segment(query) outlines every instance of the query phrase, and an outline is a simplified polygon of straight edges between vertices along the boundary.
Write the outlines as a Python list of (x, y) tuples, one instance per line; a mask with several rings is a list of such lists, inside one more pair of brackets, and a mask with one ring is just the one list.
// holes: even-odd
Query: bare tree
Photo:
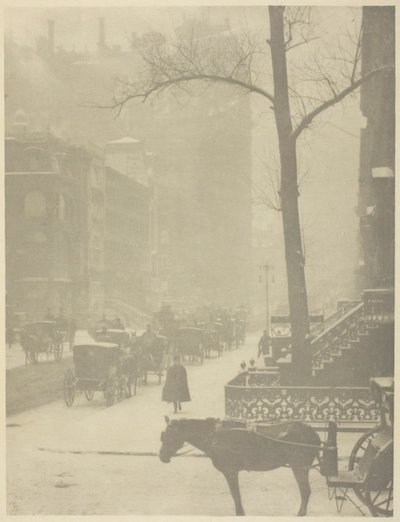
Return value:
[(195, 23), (189, 32), (177, 36), (176, 41), (168, 42), (162, 38), (156, 38), (137, 48), (143, 60), (144, 68), (141, 81), (120, 79), (110, 108), (121, 111), (126, 103), (135, 99), (145, 101), (150, 97), (168, 91), (189, 93), (188, 88), (194, 83), (200, 83), (206, 86), (221, 83), (244, 92), (257, 94), (263, 98), (273, 112), (278, 138), (280, 166), (279, 206), (275, 201), (270, 204), (282, 212), (293, 350), (293, 382), (300, 384), (306, 382), (311, 375), (311, 360), (306, 341), (309, 325), (303, 250), (298, 206), (299, 188), (296, 142), (300, 136), (319, 115), (355, 92), (361, 84), (378, 75), (394, 70), (393, 64), (386, 64), (365, 74), (360, 71), (361, 41), (361, 31), (357, 34), (350, 52), (347, 47), (335, 49), (333, 56), (320, 58), (320, 52), (307, 67), (300, 70), (300, 79), (289, 85), (288, 76), (288, 54), (300, 46), (309, 45), (314, 39), (310, 17), (310, 8), (301, 7), (287, 8), (280, 6), (269, 6), (270, 37), (266, 41), (270, 51), (272, 74), (267, 69), (267, 48), (260, 48), (258, 39), (247, 32), (243, 34), (212, 38), (201, 33)]

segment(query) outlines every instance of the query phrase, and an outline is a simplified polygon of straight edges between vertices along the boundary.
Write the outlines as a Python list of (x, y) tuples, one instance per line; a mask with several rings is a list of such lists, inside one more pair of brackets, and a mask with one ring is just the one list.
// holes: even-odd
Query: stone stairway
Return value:
[[(383, 289), (381, 290), (366, 290), (363, 294), (363, 301), (349, 303), (326, 320), (320, 331), (311, 331), (312, 338), (311, 345), (313, 356), (313, 385), (320, 386), (367, 386), (370, 375), (379, 370), (380, 345), (385, 346), (386, 352), (390, 347), (394, 316), (392, 300), (394, 291)], [(387, 352), (384, 357), (388, 358)]]
[(151, 319), (151, 316), (148, 314), (138, 310), (134, 307), (124, 302), (117, 300), (106, 300), (106, 309), (109, 311), (113, 311), (113, 315), (117, 315), (123, 319), (125, 326), (129, 327), (132, 329), (144, 329)]
[(316, 385), (332, 384), (332, 381), (337, 383), (337, 377), (342, 382), (352, 378), (351, 366), (349, 366), (352, 356), (357, 350), (360, 344), (360, 339), (359, 334), (364, 330), (363, 317), (363, 302), (353, 303), (345, 308), (339, 310), (326, 321), (324, 330), (316, 336), (313, 335), (313, 331), (310, 332), (313, 337), (311, 343), (313, 371), (314, 380)]

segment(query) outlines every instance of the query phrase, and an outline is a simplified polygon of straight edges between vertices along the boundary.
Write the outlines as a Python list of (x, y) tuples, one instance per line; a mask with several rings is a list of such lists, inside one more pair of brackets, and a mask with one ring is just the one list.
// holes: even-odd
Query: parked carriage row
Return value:
[[(187, 355), (196, 358), (201, 362), (206, 358), (210, 357), (212, 352), (216, 352), (218, 357), (222, 354), (224, 349), (229, 350), (234, 346), (238, 348), (240, 344), (243, 344), (245, 339), (246, 321), (229, 318), (230, 320), (179, 326), (179, 321), (161, 325), (161, 331), (176, 344), (176, 351), (183, 356)], [(54, 320), (43, 320), (24, 324), (18, 331), (18, 336), (26, 356), (26, 364), (36, 364), (39, 360), (39, 354), (45, 354), (47, 359), (53, 355), (55, 361), (61, 361), (63, 354), (64, 344), (68, 342), (71, 351), (74, 342), (75, 326), (67, 320), (63, 320), (63, 324)], [(118, 333), (115, 340), (119, 345)], [(107, 332), (112, 331), (107, 327)]]
[(222, 353), (222, 344), (218, 336), (208, 329), (192, 327), (184, 327), (177, 330), (173, 339), (169, 339), (165, 336), (153, 334), (146, 338), (140, 337), (132, 337), (128, 331), (115, 329), (104, 329), (96, 331), (92, 342), (74, 345), (73, 352), (74, 371), (70, 369), (66, 372), (64, 380), (64, 395), (66, 406), (72, 406), (76, 392), (83, 392), (87, 400), (91, 401), (95, 392), (102, 392), (107, 405), (111, 405), (115, 402), (131, 396), (132, 392), (136, 395), (136, 389), (139, 384), (147, 384), (148, 375), (156, 375), (160, 384), (172, 356), (178, 354), (184, 359), (197, 360), (201, 365), (206, 357), (210, 357), (212, 352), (216, 353), (219, 357)]

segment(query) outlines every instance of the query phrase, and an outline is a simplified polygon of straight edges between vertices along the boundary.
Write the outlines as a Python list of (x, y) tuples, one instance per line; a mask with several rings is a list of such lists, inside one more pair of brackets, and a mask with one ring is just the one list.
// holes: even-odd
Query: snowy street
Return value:
[[(105, 407), (103, 395), (98, 392), (91, 403), (82, 395), (77, 396), (74, 405), (69, 410), (62, 400), (7, 418), (7, 494), (9, 515), (183, 515), (229, 516), (234, 514), (233, 503), (224, 478), (212, 465), (208, 458), (199, 458), (198, 450), (184, 457), (173, 459), (169, 465), (161, 463), (158, 457), (95, 454), (98, 452), (120, 452), (157, 453), (160, 447), (160, 433), (164, 428), (164, 414), (174, 418), (188, 417), (201, 418), (214, 416), (224, 418), (224, 384), (236, 374), (243, 359), (247, 361), (256, 354), (257, 335), (248, 336), (247, 344), (237, 351), (225, 352), (222, 358), (205, 359), (204, 365), (187, 364), (192, 403), (184, 403), (182, 413), (173, 415), (171, 405), (160, 402), (161, 389), (154, 376), (150, 376), (147, 388), (138, 388), (138, 395), (109, 407)], [(243, 504), (248, 515), (296, 515), (300, 496), (290, 469), (282, 468), (268, 473), (244, 473), (240, 475)], [(309, 507), (309, 515), (336, 515), (335, 503), (329, 501), (325, 481), (314, 469), (310, 475), (312, 492)], [(341, 434), (338, 441), (340, 455), (348, 455), (357, 435)], [(345, 505), (343, 513), (356, 516), (360, 514), (351, 506)]]

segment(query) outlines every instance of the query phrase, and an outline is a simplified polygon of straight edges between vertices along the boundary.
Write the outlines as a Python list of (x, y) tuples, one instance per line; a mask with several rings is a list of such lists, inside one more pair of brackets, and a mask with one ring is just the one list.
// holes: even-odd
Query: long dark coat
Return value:
[(162, 394), (162, 401), (167, 402), (186, 402), (191, 401), (190, 392), (189, 392), (186, 369), (182, 365), (178, 364), (173, 364), (168, 370), (165, 383)]

